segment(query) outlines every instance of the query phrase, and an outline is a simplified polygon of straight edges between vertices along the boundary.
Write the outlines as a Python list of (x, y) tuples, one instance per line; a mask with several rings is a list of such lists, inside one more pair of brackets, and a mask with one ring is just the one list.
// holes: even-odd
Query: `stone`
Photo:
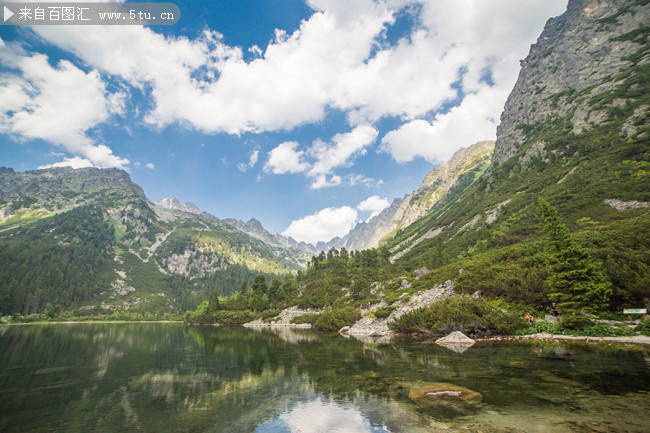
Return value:
[(459, 331), (455, 331), (450, 334), (435, 341), (438, 344), (454, 344), (473, 345), (476, 341), (468, 337)]
[(546, 314), (544, 320), (549, 323), (554, 324), (558, 322), (558, 318), (552, 315), (548, 314)]
[(430, 270), (425, 267), (424, 267), (414, 271), (414, 273), (417, 281), (420, 277), (430, 272)]
[(434, 403), (441, 400), (461, 401), (474, 404), (479, 403), (482, 399), (482, 394), (463, 387), (446, 383), (425, 383), (411, 386), (409, 390), (409, 398), (418, 402)]

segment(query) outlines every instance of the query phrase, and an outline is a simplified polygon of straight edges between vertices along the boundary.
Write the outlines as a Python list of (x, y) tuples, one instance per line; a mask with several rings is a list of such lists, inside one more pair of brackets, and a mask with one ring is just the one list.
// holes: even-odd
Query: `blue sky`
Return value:
[(357, 222), (366, 220), (393, 200), (413, 191), (431, 168), (450, 157), (455, 150), (485, 139), (494, 139), (499, 116), (519, 71), (519, 63), (539, 35), (547, 19), (563, 13), (567, 0), (382, 0), (225, 0), (208, 2), (176, 1), (183, 15), (174, 26), (54, 26), (28, 27), (0, 26), (0, 165), (23, 171), (59, 165), (125, 168), (153, 201), (173, 195), (221, 218), (259, 219), (266, 228), (310, 242), (343, 235)]

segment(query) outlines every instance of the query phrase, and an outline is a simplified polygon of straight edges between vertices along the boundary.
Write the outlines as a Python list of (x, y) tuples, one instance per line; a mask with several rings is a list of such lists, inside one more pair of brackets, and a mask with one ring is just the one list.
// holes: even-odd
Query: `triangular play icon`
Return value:
[(5, 6), (4, 7), (4, 22), (5, 22), (15, 14), (9, 9)]

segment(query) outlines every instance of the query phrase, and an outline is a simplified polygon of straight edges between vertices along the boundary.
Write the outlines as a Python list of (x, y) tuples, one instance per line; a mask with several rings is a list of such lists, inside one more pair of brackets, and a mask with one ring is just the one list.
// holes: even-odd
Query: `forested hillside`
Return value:
[(107, 315), (122, 312), (179, 314), (194, 307), (213, 291), (225, 296), (237, 290), (243, 281), (253, 281), (257, 275), (264, 274), (270, 278), (300, 269), (305, 258), (304, 253), (268, 244), (215, 219), (207, 219), (201, 215), (162, 208), (148, 201), (141, 188), (132, 182), (127, 172), (116, 170), (59, 168), (22, 173), (4, 168), (0, 172), (0, 315), (34, 314)]

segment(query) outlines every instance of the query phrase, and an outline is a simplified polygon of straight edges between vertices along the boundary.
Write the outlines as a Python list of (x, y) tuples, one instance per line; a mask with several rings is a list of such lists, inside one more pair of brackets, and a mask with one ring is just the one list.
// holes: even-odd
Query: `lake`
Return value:
[[(423, 340), (405, 338), (384, 342), (305, 330), (195, 327), (166, 323), (128, 324), (67, 324), (0, 326), (0, 432), (308, 432), (534, 432), (649, 432), (650, 418), (650, 357), (642, 347), (630, 350), (560, 343), (480, 343), (460, 352)], [(424, 397), (416, 393), (434, 383), (451, 390)], [(458, 386), (469, 399), (456, 398)]]

